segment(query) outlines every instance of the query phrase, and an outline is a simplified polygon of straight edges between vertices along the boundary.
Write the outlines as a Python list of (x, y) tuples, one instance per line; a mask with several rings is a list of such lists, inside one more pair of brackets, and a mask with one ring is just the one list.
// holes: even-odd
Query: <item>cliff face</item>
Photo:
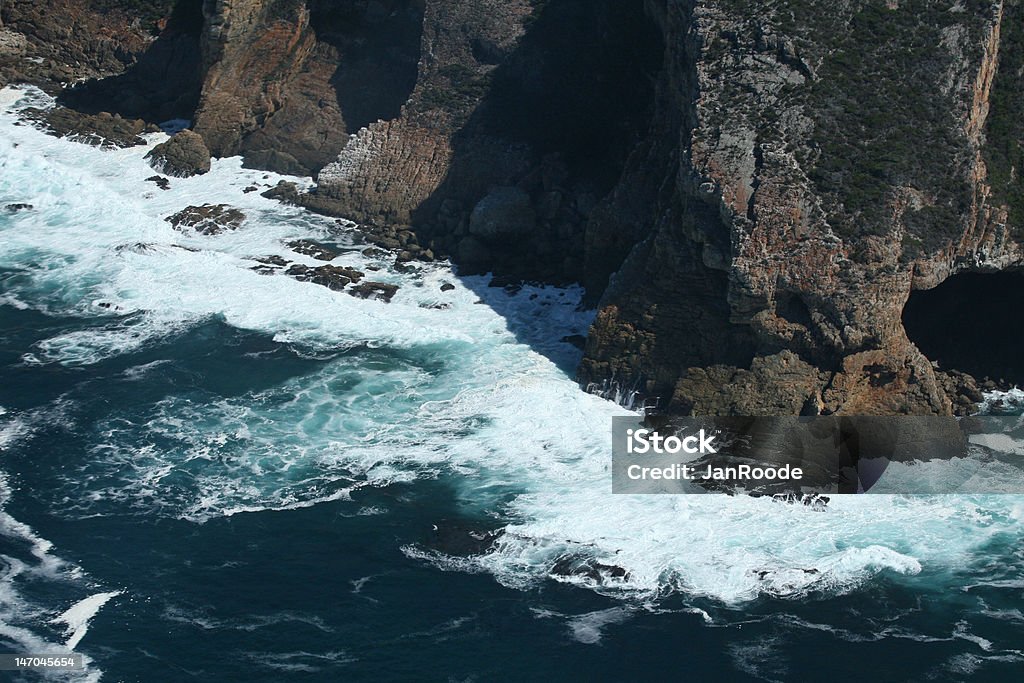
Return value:
[[(957, 273), (1006, 271), (1024, 264), (1019, 238), (1024, 212), (1024, 96), (1024, 11), (1016, 0), (573, 0), (180, 0), (145, 53), (125, 58), (126, 73), (75, 90), (81, 102), (116, 102), (132, 116), (187, 115), (215, 155), (244, 154), (247, 165), (317, 175), (317, 187), (296, 200), (318, 211), (352, 218), (428, 255), (451, 256), (464, 272), (494, 271), (511, 277), (584, 282), (599, 310), (578, 375), (584, 387), (624, 399), (639, 398), (680, 413), (950, 413), (975, 391), (973, 379), (937, 369), (907, 336), (901, 316), (912, 292), (935, 287)], [(8, 25), (24, 14), (24, 3), (7, 1), (0, 15)], [(109, 22), (119, 9), (89, 10)]]
[[(931, 288), (960, 270), (993, 271), (1020, 265), (1024, 259), (1010, 215), (1014, 189), (994, 194), (985, 161), (993, 91), (1020, 80), (1020, 70), (999, 61), (1006, 30), (1020, 33), (1019, 6), (993, 2), (853, 2), (839, 3), (781, 2), (758, 5), (725, 2), (667, 3), (667, 45), (684, 46), (682, 75), (662, 74), (689, 118), (682, 135), (673, 190), (659, 203), (659, 217), (605, 294), (581, 370), (582, 381), (657, 396), (671, 412), (722, 413), (950, 413), (949, 383), (907, 338), (900, 316), (912, 290)], [(1003, 133), (1005, 141), (1020, 164), (1020, 119), (1014, 133)], [(1019, 180), (1004, 172), (1004, 184), (1019, 188)]]
[(158, 30), (157, 23), (169, 10), (172, 0), (153, 0), (139, 4), (142, 11), (134, 12), (116, 0), (56, 0), (46, 3), (30, 0), (4, 0), (0, 5), (0, 85), (12, 81), (30, 80), (52, 90), (74, 80), (119, 74), (150, 47)]

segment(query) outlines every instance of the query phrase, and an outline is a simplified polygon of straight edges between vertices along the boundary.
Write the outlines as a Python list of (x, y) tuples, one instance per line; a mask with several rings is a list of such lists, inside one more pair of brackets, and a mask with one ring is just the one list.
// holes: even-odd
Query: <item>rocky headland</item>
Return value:
[[(673, 414), (948, 414), (970, 412), (986, 385), (1024, 382), (1024, 363), (1002, 347), (1022, 329), (1012, 319), (1024, 296), (1024, 180), (1024, 7), (1019, 0), (559, 0), (65, 0), (54, 3), (0, 0), (0, 83), (31, 82), (60, 95), (64, 113), (49, 115), (67, 128), (112, 126), (128, 142), (153, 124), (176, 118), (191, 120), (191, 131), (161, 150), (153, 163), (169, 175), (202, 172), (208, 156), (242, 155), (248, 166), (315, 178), (315, 187), (281, 186), (271, 191), (280, 199), (358, 222), (376, 245), (406, 259), (452, 258), (463, 273), (495, 272), (504, 278), (583, 283), (598, 312), (577, 374), (582, 387)], [(363, 287), (367, 296), (391, 296), (347, 274), (307, 267), (292, 276)]]

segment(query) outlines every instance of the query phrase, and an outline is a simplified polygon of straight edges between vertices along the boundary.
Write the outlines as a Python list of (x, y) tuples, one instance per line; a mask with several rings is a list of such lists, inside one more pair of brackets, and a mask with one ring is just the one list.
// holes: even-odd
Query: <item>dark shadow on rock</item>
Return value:
[(137, 118), (157, 123), (177, 118), (191, 119), (197, 106), (202, 83), (200, 37), (204, 21), (201, 0), (178, 0), (163, 31), (135, 64), (121, 74), (98, 80), (92, 80), (67, 89), (60, 95), (59, 102), (63, 105), (86, 113), (111, 112), (126, 118)]
[(982, 380), (989, 378), (1001, 385), (1010, 384), (1024, 386), (1024, 356), (1021, 352), (1021, 340), (1024, 336), (1024, 321), (1019, 312), (1024, 306), (1024, 271), (1016, 270), (993, 273), (963, 273), (954, 275), (933, 289), (913, 291), (903, 310), (903, 322), (908, 337), (926, 357), (937, 363), (940, 369), (960, 371)]
[(415, 0), (373, 0), (363, 3), (340, 4), (329, 0), (310, 1), (310, 24), (320, 41), (333, 46), (340, 56), (338, 67), (331, 79), (344, 120), (347, 133), (351, 134), (376, 121), (398, 118), (416, 83), (424, 12), (423, 2)]
[[(503, 59), (487, 41), (478, 40), (470, 47), (480, 66), (502, 59), (500, 64), (481, 78), (471, 69), (444, 71), (447, 87), (432, 87), (432, 102), (420, 103), (420, 107), (456, 102), (482, 89), (483, 98), (453, 138), (453, 159), (443, 182), (412, 216), (421, 241), (452, 257), (466, 273), (496, 272), (501, 275), (557, 283), (582, 281), (586, 222), (597, 205), (616, 186), (629, 155), (644, 136), (653, 110), (655, 77), (663, 63), (663, 43), (655, 22), (646, 14), (642, 0), (549, 0), (536, 8), (516, 49)], [(473, 209), (493, 191), (509, 194), (513, 186), (530, 198), (531, 227), (509, 238), (498, 231), (473, 231), (470, 221)]]

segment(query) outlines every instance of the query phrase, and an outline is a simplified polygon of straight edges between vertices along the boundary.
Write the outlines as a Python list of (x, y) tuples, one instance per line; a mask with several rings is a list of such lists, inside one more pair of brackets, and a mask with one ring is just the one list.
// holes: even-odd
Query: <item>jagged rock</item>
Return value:
[(120, 115), (103, 112), (93, 115), (87, 114), (63, 107), (56, 107), (49, 109), (27, 108), (21, 111), (22, 118), (32, 122), (48, 133), (57, 137), (65, 137), (73, 141), (109, 149), (124, 148), (147, 144), (142, 134), (150, 132), (157, 132), (159, 129), (139, 119), (134, 120), (124, 119)]
[(165, 142), (154, 147), (146, 156), (152, 167), (163, 173), (178, 177), (187, 177), (208, 173), (211, 167), (211, 155), (202, 138), (197, 134), (189, 130), (182, 130)]
[(470, 216), (469, 232), (487, 242), (499, 242), (522, 238), (536, 229), (536, 217), (528, 194), (518, 188), (509, 186), (496, 188), (477, 203)]
[(484, 529), (456, 520), (442, 520), (433, 525), (426, 544), (431, 548), (447, 555), (464, 556), (480, 555), (488, 551), (505, 531), (501, 529)]
[(287, 204), (298, 204), (300, 195), (298, 186), (293, 182), (281, 180), (277, 185), (262, 193), (261, 196), (271, 199), (275, 199)]
[(331, 261), (339, 256), (341, 252), (328, 246), (309, 240), (302, 239), (289, 242), (288, 247), (297, 253), (308, 256), (317, 260), (326, 261)]
[(4, 28), (0, 28), (0, 58), (8, 58), (19, 57), (25, 54), (28, 47), (28, 39), (23, 34)]
[(380, 300), (388, 304), (400, 287), (396, 285), (372, 281), (365, 281), (349, 289), (348, 293), (359, 298)]
[(581, 557), (568, 555), (557, 560), (550, 570), (551, 575), (565, 577), (584, 577), (600, 584), (609, 578), (624, 578), (628, 576), (628, 571), (619, 566), (602, 563), (592, 558)]
[(243, 168), (254, 168), (270, 170), (285, 175), (304, 176), (309, 174), (310, 168), (300, 162), (293, 156), (284, 151), (271, 149), (251, 151), (245, 154)]
[(187, 228), (192, 228), (195, 232), (205, 235), (215, 235), (227, 230), (234, 230), (240, 227), (245, 219), (245, 214), (238, 209), (224, 204), (215, 205), (205, 204), (201, 206), (189, 206), (165, 219), (172, 224), (175, 228), (183, 231)]
[(35, 207), (31, 204), (25, 203), (12, 203), (6, 205), (5, 209), (11, 213), (15, 213), (21, 211), (31, 210)]
[(170, 184), (168, 179), (158, 175), (157, 175), (146, 178), (146, 181), (155, 183), (161, 190), (170, 190)]
[(348, 284), (358, 282), (364, 276), (362, 272), (349, 267), (329, 265), (314, 267), (298, 264), (294, 264), (287, 269), (286, 274), (300, 281), (309, 282), (323, 286), (334, 291), (342, 291)]
[(283, 268), (291, 263), (278, 255), (269, 255), (271, 256), (260, 257), (253, 259), (261, 264), (250, 269), (262, 275), (272, 275), (278, 273)]

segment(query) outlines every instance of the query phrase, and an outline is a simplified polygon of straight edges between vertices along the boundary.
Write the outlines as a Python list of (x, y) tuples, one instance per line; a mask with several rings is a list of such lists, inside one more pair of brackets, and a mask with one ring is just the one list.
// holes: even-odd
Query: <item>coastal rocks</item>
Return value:
[(323, 286), (334, 291), (343, 291), (348, 284), (359, 282), (365, 274), (353, 268), (343, 266), (327, 265), (312, 267), (301, 264), (293, 264), (284, 273), (300, 281), (309, 282)]
[(529, 195), (519, 188), (507, 186), (493, 189), (490, 193), (478, 202), (470, 215), (469, 232), (487, 242), (501, 242), (524, 238), (536, 229), (536, 216)]
[(103, 112), (94, 115), (82, 113), (65, 107), (55, 107), (50, 109), (26, 108), (21, 113), (22, 118), (35, 124), (42, 130), (53, 136), (67, 138), (73, 141), (109, 149), (127, 148), (146, 144), (143, 134), (160, 131), (158, 128), (140, 119), (124, 119), (120, 115)]
[(296, 240), (288, 243), (288, 247), (293, 251), (299, 254), (308, 256), (314, 259), (324, 261), (331, 261), (340, 255), (339, 251), (328, 246), (309, 240)]
[(226, 231), (235, 230), (241, 226), (245, 219), (245, 214), (238, 209), (224, 204), (213, 205), (205, 204), (201, 206), (190, 206), (164, 219), (177, 229), (183, 231), (190, 229), (200, 234), (207, 235), (216, 235)]
[(447, 555), (465, 557), (483, 554), (492, 548), (494, 544), (504, 533), (504, 529), (483, 529), (459, 520), (441, 520), (432, 526), (431, 532), (426, 540), (426, 545), (436, 551)]
[(211, 155), (202, 138), (191, 130), (182, 130), (165, 142), (157, 145), (147, 154), (146, 158), (154, 169), (171, 176), (180, 177), (188, 177), (204, 174), (211, 170)]
[(286, 204), (299, 204), (300, 191), (296, 183), (288, 181), (280, 180), (277, 185), (261, 193), (263, 197), (276, 200)]
[(28, 48), (28, 40), (23, 34), (4, 28), (0, 28), (0, 58), (4, 58), (19, 57), (25, 54)]
[(366, 299), (376, 299), (385, 303), (389, 303), (400, 288), (396, 285), (386, 283), (371, 281), (365, 281), (351, 288), (348, 292), (350, 295)]
[(17, 213), (23, 211), (28, 211), (33, 209), (35, 207), (31, 204), (25, 203), (13, 203), (5, 205), (5, 210), (9, 213)]
[(146, 179), (147, 182), (152, 182), (156, 184), (156, 186), (162, 190), (170, 190), (170, 184), (168, 179), (159, 175), (155, 175), (147, 178)]
[(271, 256), (260, 257), (253, 259), (260, 264), (250, 269), (262, 275), (274, 275), (280, 272), (284, 268), (291, 264), (288, 260), (276, 255), (269, 255)]

